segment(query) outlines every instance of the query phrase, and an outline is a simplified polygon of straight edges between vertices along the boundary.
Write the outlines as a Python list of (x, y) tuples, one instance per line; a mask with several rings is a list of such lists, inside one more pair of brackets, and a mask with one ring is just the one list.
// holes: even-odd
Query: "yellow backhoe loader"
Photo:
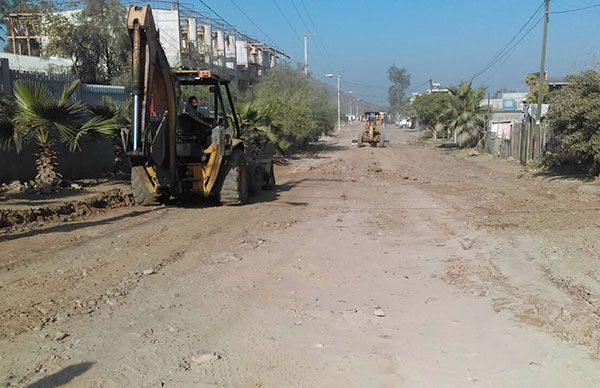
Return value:
[[(150, 6), (134, 7), (129, 8), (127, 23), (132, 45), (132, 86), (133, 108), (131, 129), (124, 137), (124, 143), (132, 165), (131, 182), (135, 202), (142, 205), (153, 205), (186, 193), (196, 193), (226, 205), (246, 203), (249, 192), (275, 186), (272, 157), (274, 149), (272, 143), (264, 142), (258, 147), (254, 141), (251, 145), (242, 138), (239, 119), (235, 110), (229, 84), (231, 80), (208, 70), (196, 69), (172, 69), (161, 46)], [(202, 106), (204, 114), (192, 114), (184, 106), (186, 88), (205, 99)]]

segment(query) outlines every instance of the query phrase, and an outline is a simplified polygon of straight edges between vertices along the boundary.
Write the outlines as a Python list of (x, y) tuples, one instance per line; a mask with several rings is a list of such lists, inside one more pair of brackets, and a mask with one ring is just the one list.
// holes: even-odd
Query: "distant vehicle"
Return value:
[(384, 136), (382, 132), (382, 128), (384, 124), (385, 113), (379, 112), (365, 112), (363, 116), (364, 126), (359, 131), (357, 141), (357, 146), (362, 147), (365, 143), (369, 143), (372, 146), (378, 146), (383, 148), (385, 144)]
[(404, 129), (411, 128), (412, 121), (411, 118), (402, 118), (397, 124), (398, 127)]

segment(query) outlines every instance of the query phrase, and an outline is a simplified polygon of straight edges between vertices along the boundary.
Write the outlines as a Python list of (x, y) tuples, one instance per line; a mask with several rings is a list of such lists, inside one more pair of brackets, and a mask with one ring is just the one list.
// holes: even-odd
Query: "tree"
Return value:
[(405, 68), (399, 68), (394, 64), (388, 68), (387, 73), (389, 81), (393, 84), (388, 88), (388, 101), (392, 112), (399, 114), (406, 108), (408, 101), (406, 98), (406, 92), (410, 85), (410, 75)]
[(79, 80), (66, 85), (58, 98), (43, 84), (28, 80), (18, 80), (15, 84), (16, 107), (12, 121), (14, 132), (11, 136), (19, 151), (23, 142), (34, 141), (38, 144), (39, 151), (36, 162), (37, 172), (35, 180), (37, 187), (43, 190), (49, 190), (60, 183), (62, 177), (56, 170), (56, 153), (54, 149), (55, 138), (68, 144), (71, 150), (78, 148), (81, 138), (88, 133), (105, 131), (107, 127), (116, 125), (114, 120), (107, 120), (98, 116), (89, 117), (89, 113), (83, 104), (71, 101), (71, 97), (79, 84)]
[[(529, 88), (527, 96), (527, 102), (531, 104), (537, 104), (538, 100), (538, 86), (537, 86), (539, 78), (539, 72), (534, 73), (530, 73), (526, 76), (525, 81)], [(549, 88), (548, 84), (546, 80), (544, 80), (543, 91), (543, 103), (547, 103), (549, 100)]]
[(452, 98), (445, 114), (447, 118), (446, 127), (454, 137), (454, 142), (461, 147), (475, 143), (481, 138), (484, 129), (489, 116), (489, 107), (480, 105), (485, 96), (486, 88), (482, 87), (473, 90), (471, 82), (463, 82), (457, 87), (453, 86), (449, 87)]
[(238, 105), (236, 110), (238, 115), (240, 125), (243, 137), (256, 149), (260, 149), (268, 141), (273, 143), (282, 153), (289, 148), (290, 145), (288, 141), (284, 139), (279, 128), (273, 125), (270, 117), (264, 112), (254, 106), (254, 104), (247, 102)]
[(582, 170), (586, 170), (596, 175), (600, 172), (600, 72), (589, 70), (577, 75), (568, 76), (569, 84), (554, 92), (550, 98), (550, 109), (547, 116), (547, 122), (550, 128), (551, 137), (548, 146), (549, 151), (544, 160), (549, 167), (567, 166)]
[(85, 83), (110, 83), (115, 77), (123, 77), (128, 73), (130, 58), (130, 42), (127, 34), (126, 19), (126, 10), (118, 0), (86, 0), (86, 7), (79, 13), (71, 18), (58, 14), (49, 14), (45, 16), (46, 25), (45, 32), (49, 38), (49, 42), (45, 49), (47, 54), (69, 58), (73, 60), (75, 74)]
[(16, 147), (15, 138), (15, 130), (13, 121), (16, 111), (16, 104), (14, 98), (11, 96), (4, 96), (0, 95), (0, 149), (7, 150)]
[(420, 95), (415, 99), (411, 106), (415, 111), (420, 124), (433, 131), (434, 138), (437, 138), (437, 127), (444, 124), (446, 120), (446, 114), (452, 102), (452, 97), (449, 93), (435, 92), (437, 93), (432, 93)]
[(292, 68), (289, 64), (282, 63), (276, 66), (263, 78), (256, 88), (256, 97), (253, 103), (253, 107), (269, 117), (273, 125), (279, 129), (282, 137), (294, 148), (300, 148), (306, 146), (309, 142), (317, 140), (320, 134), (329, 132), (333, 130), (336, 117), (336, 112), (331, 103), (324, 86), (313, 79), (304, 75), (300, 70)]
[(114, 151), (114, 162), (113, 175), (129, 174), (127, 160), (122, 136), (122, 132), (131, 127), (132, 107), (132, 101), (130, 98), (126, 104), (122, 106), (117, 104), (114, 100), (107, 96), (103, 96), (101, 105), (87, 107), (93, 116), (105, 121), (107, 123), (114, 123), (114, 125), (105, 125), (100, 128), (97, 128), (95, 132), (110, 139), (113, 143)]

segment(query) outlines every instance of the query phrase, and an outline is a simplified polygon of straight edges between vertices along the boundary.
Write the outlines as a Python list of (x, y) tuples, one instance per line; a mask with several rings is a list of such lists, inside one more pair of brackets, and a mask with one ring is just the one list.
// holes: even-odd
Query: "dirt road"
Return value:
[(502, 387), (506, 386), (583, 387), (600, 386), (600, 329), (599, 208), (595, 185), (557, 177), (536, 177), (523, 173), (517, 165), (482, 156), (472, 158), (419, 142), (416, 134), (394, 129), (387, 130), (388, 148), (354, 148), (350, 142), (356, 130), (348, 129), (338, 139), (320, 144), (313, 153), (278, 167), (279, 187), (247, 206), (226, 208), (194, 206), (116, 209), (89, 219), (1, 237), (0, 286), (0, 380), (7, 386), (53, 386), (63, 384), (86, 387), (161, 386), (270, 387)]

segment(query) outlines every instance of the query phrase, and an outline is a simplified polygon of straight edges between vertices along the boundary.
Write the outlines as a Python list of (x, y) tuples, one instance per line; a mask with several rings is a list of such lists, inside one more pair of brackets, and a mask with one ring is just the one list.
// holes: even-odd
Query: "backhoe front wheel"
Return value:
[(363, 131), (360, 131), (358, 134), (357, 143), (357, 147), (359, 148), (363, 146)]
[(131, 183), (134, 200), (137, 205), (150, 206), (158, 205), (165, 202), (167, 197), (157, 191), (157, 186), (153, 181), (146, 167), (144, 166), (133, 166), (131, 170)]
[(223, 172), (222, 179), (222, 183), (219, 195), (219, 201), (224, 205), (242, 205), (246, 203), (248, 199), (249, 181), (249, 177), (243, 152), (237, 148), (226, 161)]
[(385, 139), (383, 133), (380, 133), (379, 142), (379, 147), (382, 148), (385, 146)]

